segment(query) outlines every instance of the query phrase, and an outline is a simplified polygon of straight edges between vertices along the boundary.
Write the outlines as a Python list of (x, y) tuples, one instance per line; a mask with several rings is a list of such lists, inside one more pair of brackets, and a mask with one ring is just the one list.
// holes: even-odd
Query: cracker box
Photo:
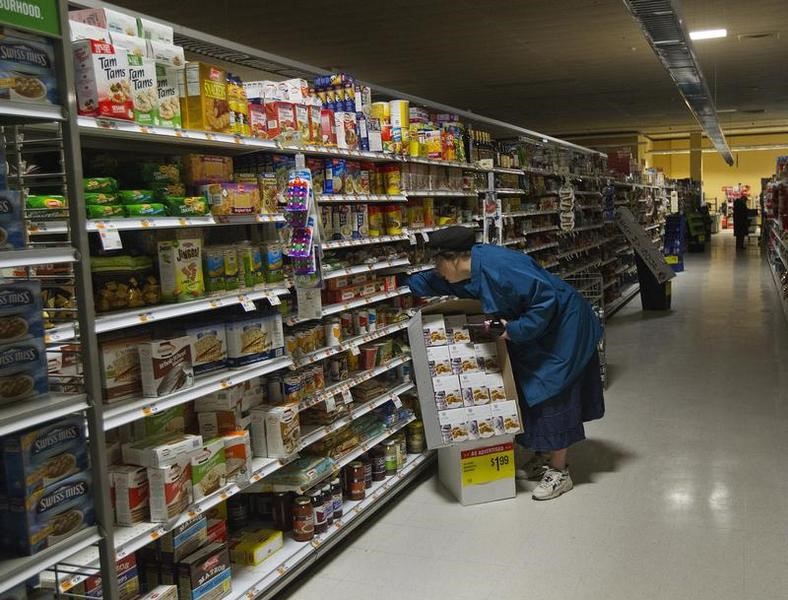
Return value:
[(489, 391), (487, 387), (487, 376), (483, 373), (464, 373), (460, 375), (460, 384), (462, 389), (464, 405), (467, 407), (489, 404), (490, 400)]
[(462, 392), (458, 376), (456, 375), (446, 375), (442, 376), (437, 376), (433, 378), (434, 399), (436, 407), (440, 410), (462, 407), (464, 405), (463, 400)]
[[(254, 452), (255, 456), (267, 456), (273, 458), (285, 458), (290, 456), (298, 450), (301, 436), (299, 414), (296, 408), (288, 406), (259, 407), (250, 411), (251, 419), (251, 434)], [(262, 445), (259, 440), (266, 440)]]
[(176, 128), (181, 128), (182, 124), (180, 100), (178, 81), (178, 71), (172, 68), (156, 64), (157, 91), (159, 107), (159, 123), (161, 127)]
[(161, 411), (133, 422), (132, 427), (135, 439), (141, 440), (145, 438), (157, 437), (164, 435), (175, 435), (185, 433), (187, 422), (191, 417), (190, 413), (191, 407), (185, 404), (181, 404)]
[(450, 375), (453, 373), (450, 354), (448, 346), (427, 347), (427, 354), (430, 372), (433, 377), (440, 376)]
[(248, 566), (258, 566), (266, 559), (283, 547), (283, 532), (278, 530), (266, 529), (259, 529), (252, 531), (244, 532), (239, 539), (232, 544), (231, 553), (231, 558), (234, 563)]
[(69, 20), (80, 22), (114, 32), (131, 36), (138, 36), (138, 26), (137, 19), (132, 16), (112, 9), (96, 8), (71, 11), (68, 14)]
[(182, 47), (156, 40), (147, 40), (147, 55), (158, 64), (171, 68), (182, 71), (186, 63), (184, 50)]
[(54, 48), (51, 40), (4, 27), (0, 27), (0, 99), (23, 102), (59, 104), (59, 97), (55, 67)]
[(44, 333), (40, 283), (36, 281), (0, 284), (0, 344), (6, 344), (29, 338), (42, 338)]
[(210, 205), (212, 214), (222, 217), (253, 216), (260, 212), (260, 192), (258, 184), (244, 183), (214, 183), (200, 186), (199, 193), (205, 197)]
[(90, 467), (84, 428), (84, 419), (76, 416), (65, 418), (3, 437), (3, 446), (6, 492), (10, 497), (25, 497), (37, 490), (51, 485)]
[(127, 57), (129, 64), (129, 75), (131, 86), (134, 111), (134, 120), (141, 125), (150, 126), (157, 126), (159, 122), (159, 98), (156, 68), (154, 60), (130, 53)]
[(166, 522), (182, 513), (192, 502), (191, 458), (190, 454), (182, 454), (166, 466), (148, 468), (151, 522)]
[(193, 492), (194, 501), (199, 500), (217, 491), (226, 484), (226, 465), (224, 447), (224, 440), (220, 438), (215, 438), (204, 443), (203, 448), (192, 454), (191, 465)]
[(229, 594), (231, 590), (231, 571), (229, 550), (225, 544), (214, 543), (198, 550), (181, 561), (178, 565), (178, 591), (180, 600), (219, 600)]
[(130, 36), (123, 34), (112, 32), (110, 35), (110, 42), (117, 52), (125, 51), (128, 54), (138, 58), (147, 57), (147, 44), (144, 39), (134, 36)]
[(31, 555), (66, 539), (78, 531), (95, 523), (92, 482), (89, 472), (81, 472), (44, 488), (40, 488), (25, 498), (14, 498), (9, 501), (9, 523), (17, 551), (26, 555)]
[(178, 600), (178, 590), (177, 585), (158, 585), (146, 594), (141, 596), (138, 600)]
[(205, 290), (202, 263), (202, 240), (198, 238), (171, 240), (158, 242), (158, 259), (162, 302), (185, 302), (204, 296)]
[(228, 539), (227, 521), (222, 518), (208, 519), (208, 543), (226, 543)]
[(23, 205), (20, 191), (15, 191), (6, 190), (0, 192), (0, 249), (21, 249), (27, 246), (27, 231), (23, 215)]
[(230, 127), (230, 119), (229, 106), (227, 102), (226, 71), (216, 66), (199, 62), (188, 62), (185, 67), (186, 91), (186, 96), (181, 98), (181, 109), (184, 128), (218, 132), (228, 132)]
[(184, 558), (205, 544), (208, 538), (207, 533), (207, 518), (203, 515), (178, 526), (159, 540), (159, 554), (162, 561), (167, 563), (176, 564)]
[(266, 101), (264, 106), (266, 115), (266, 123), (267, 137), (270, 139), (287, 138), (293, 135), (296, 130), (296, 121), (294, 105), (290, 102), (282, 101)]
[(198, 412), (198, 420), (199, 430), (204, 439), (210, 439), (214, 437), (222, 436), (232, 431), (244, 429), (250, 425), (250, 418), (247, 416), (243, 416), (239, 409), (240, 408), (224, 411)]
[[(133, 552), (124, 558), (116, 562), (116, 570), (119, 596), (119, 600), (131, 600), (139, 596), (140, 586), (139, 572), (135, 554)], [(103, 598), (102, 578), (101, 575), (92, 575), (80, 584), (68, 591), (76, 597), (92, 598), (99, 599)]]
[(224, 446), (226, 465), (226, 476), (227, 482), (235, 482), (248, 480), (252, 473), (252, 453), (251, 448), (250, 435), (248, 430), (238, 430), (223, 435)]
[(20, 341), (0, 346), (0, 405), (47, 394), (49, 390), (46, 350), (43, 340), (39, 338)]
[(69, 22), (70, 36), (70, 41), (85, 40), (93, 39), (112, 43), (110, 37), (108, 30), (102, 28), (76, 21), (70, 20)]
[(448, 341), (444, 320), (442, 315), (424, 315), (422, 322), (425, 342), (427, 346), (437, 346), (446, 345)]
[(194, 339), (194, 346), (193, 367), (195, 375), (217, 370), (225, 367), (227, 363), (227, 341), (224, 323), (200, 325), (187, 328), (184, 333)]
[(192, 386), (194, 382), (194, 375), (192, 362), (194, 354), (194, 339), (190, 336), (183, 336), (166, 340), (159, 340), (143, 343), (138, 345), (143, 396), (152, 398), (163, 396)]
[(452, 371), (456, 374), (472, 373), (480, 371), (475, 352), (474, 345), (470, 344), (452, 344), (448, 346), (451, 359)]
[(282, 356), (284, 352), (284, 337), (281, 317), (278, 313), (265, 316), (260, 316), (232, 321), (227, 324), (228, 363), (231, 368), (237, 368), (251, 363)]
[(474, 347), (474, 352), (476, 356), (478, 367), (486, 373), (501, 373), (501, 366), (499, 358), (497, 345), (494, 341), (489, 343), (475, 344)]
[(161, 467), (171, 464), (183, 456), (189, 457), (203, 446), (203, 440), (200, 435), (184, 434), (174, 435), (163, 435), (134, 442), (129, 442), (123, 445), (122, 449), (124, 462), (135, 465), (151, 467)]
[(143, 18), (138, 18), (138, 32), (140, 37), (150, 40), (172, 45), (174, 42), (174, 32), (173, 27)]
[(76, 86), (79, 114), (91, 116), (128, 120), (134, 120), (134, 113), (128, 61), (125, 51), (118, 51), (109, 43), (93, 40), (80, 40), (73, 43), (73, 48), (76, 77)]
[(116, 521), (118, 525), (129, 526), (148, 520), (150, 514), (149, 505), (149, 487), (147, 469), (143, 467), (128, 465), (121, 465), (110, 468), (110, 475), (112, 486)]
[(149, 337), (141, 336), (122, 338), (100, 342), (100, 369), (102, 380), (102, 389), (104, 402), (111, 403), (122, 399), (140, 395), (142, 388), (140, 374), (140, 367), (138, 345), (149, 341)]

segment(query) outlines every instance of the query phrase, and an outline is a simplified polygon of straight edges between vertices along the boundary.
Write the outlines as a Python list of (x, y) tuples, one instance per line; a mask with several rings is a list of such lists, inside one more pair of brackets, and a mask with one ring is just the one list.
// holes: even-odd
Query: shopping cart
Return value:
[(574, 287), (587, 300), (594, 310), (598, 317), (603, 330), (602, 336), (598, 344), (598, 348), (600, 367), (600, 374), (603, 386), (606, 387), (607, 381), (607, 370), (605, 324), (604, 297), (603, 278), (601, 273), (597, 271), (585, 271), (565, 278), (565, 281)]

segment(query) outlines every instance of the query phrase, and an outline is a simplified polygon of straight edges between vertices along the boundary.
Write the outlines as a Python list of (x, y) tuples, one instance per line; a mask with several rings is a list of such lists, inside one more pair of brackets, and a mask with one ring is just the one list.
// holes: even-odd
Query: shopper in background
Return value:
[(501, 247), (475, 243), (474, 231), (463, 227), (453, 227), (430, 234), (429, 242), (436, 264), (436, 270), (412, 275), (407, 283), (416, 296), (434, 296), (449, 295), (480, 300), (483, 312), (506, 323), (503, 338), (507, 340), (513, 371), (518, 387), (526, 430), (517, 441), (537, 454), (517, 470), (517, 479), (542, 479), (533, 493), (534, 500), (551, 500), (573, 488), (567, 464), (567, 448), (585, 438), (583, 422), (601, 418), (604, 414), (604, 402), (597, 346), (602, 334), (601, 325), (592, 308), (574, 288), (542, 268), (528, 255)]
[(749, 232), (749, 218), (747, 201), (746, 197), (740, 196), (734, 201), (733, 208), (734, 231), (734, 235), (736, 239), (736, 245), (737, 249), (745, 249), (745, 239)]

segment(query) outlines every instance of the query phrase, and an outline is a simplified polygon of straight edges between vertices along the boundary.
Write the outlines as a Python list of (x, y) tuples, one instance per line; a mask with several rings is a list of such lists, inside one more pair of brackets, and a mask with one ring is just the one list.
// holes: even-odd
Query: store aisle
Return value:
[(784, 597), (788, 588), (788, 481), (784, 476), (788, 434), (788, 332), (768, 270), (753, 247), (738, 257), (728, 231), (715, 236), (710, 256), (688, 255), (687, 271), (675, 280), (672, 314), (642, 315), (637, 300), (622, 310), (608, 325), (610, 373), (606, 418), (586, 428), (590, 438), (570, 454), (576, 490), (554, 501), (539, 504), (530, 499), (531, 484), (514, 500), (464, 509), (447, 496), (433, 477), (420, 484), (334, 556), (309, 573), (309, 581), (286, 597), (301, 600), (408, 599), (499, 600), (531, 598), (556, 599), (660, 599), (771, 600)]

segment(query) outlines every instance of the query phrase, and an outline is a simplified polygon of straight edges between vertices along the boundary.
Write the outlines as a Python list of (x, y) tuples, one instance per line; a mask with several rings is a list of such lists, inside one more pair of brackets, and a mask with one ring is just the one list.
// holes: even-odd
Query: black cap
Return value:
[(461, 252), (470, 251), (476, 242), (476, 236), (473, 229), (460, 226), (453, 226), (448, 228), (436, 231), (430, 234), (429, 239), (429, 246), (435, 254), (446, 252)]

